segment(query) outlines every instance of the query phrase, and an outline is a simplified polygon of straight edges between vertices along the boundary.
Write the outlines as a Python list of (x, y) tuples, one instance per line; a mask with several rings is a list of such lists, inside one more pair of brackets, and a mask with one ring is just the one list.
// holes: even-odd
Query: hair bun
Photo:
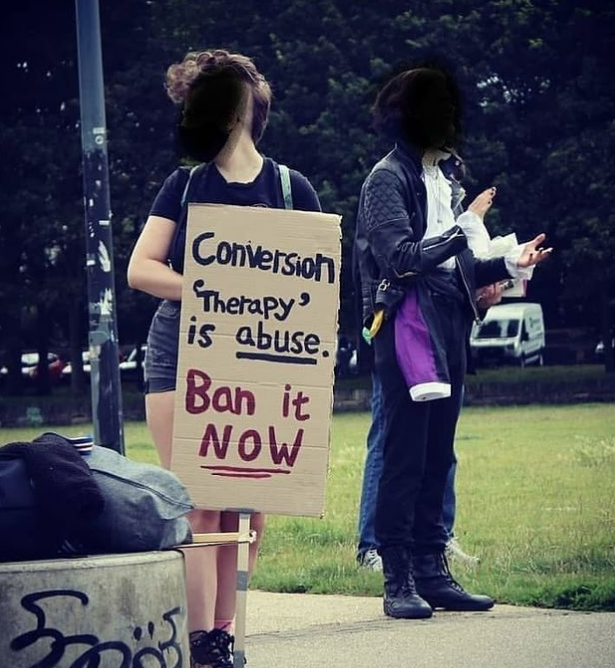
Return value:
[(255, 142), (260, 140), (267, 122), (272, 94), (270, 87), (265, 78), (258, 70), (249, 57), (222, 49), (218, 49), (210, 51), (192, 52), (187, 53), (182, 62), (173, 64), (168, 68), (166, 76), (166, 89), (169, 96), (175, 103), (185, 105), (196, 82), (204, 75), (227, 71), (236, 75), (248, 86), (251, 92), (253, 101), (252, 135)]

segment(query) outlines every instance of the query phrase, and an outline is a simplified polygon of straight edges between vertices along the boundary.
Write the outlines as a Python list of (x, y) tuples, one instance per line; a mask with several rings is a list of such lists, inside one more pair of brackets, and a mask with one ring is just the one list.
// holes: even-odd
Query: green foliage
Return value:
[[(122, 342), (143, 340), (153, 303), (126, 288), (126, 262), (155, 193), (178, 160), (173, 143), (176, 111), (163, 92), (164, 69), (190, 49), (223, 47), (250, 55), (273, 85), (274, 105), (261, 150), (305, 173), (318, 189), (324, 208), (343, 215), (342, 329), (354, 334), (353, 289), (349, 271), (355, 214), (361, 185), (374, 162), (389, 148), (372, 133), (369, 110), (379, 86), (398, 64), (437, 54), (454, 70), (464, 94), (465, 139), (461, 149), (469, 166), (468, 201), (490, 184), (498, 185), (497, 205), (486, 222), (497, 233), (515, 230), (523, 240), (544, 229), (557, 249), (552, 260), (538, 271), (528, 295), (543, 304), (548, 327), (591, 325), (606, 339), (612, 324), (615, 275), (611, 259), (615, 253), (614, 180), (615, 125), (610, 111), (615, 87), (609, 65), (615, 44), (615, 9), (603, 4), (582, 7), (570, 0), (438, 0), (413, 2), (411, 8), (394, 0), (373, 3), (344, 0), (269, 0), (211, 0), (206, 7), (194, 0), (136, 0), (130, 3), (111, 0), (101, 3), (120, 338)], [(83, 243), (75, 32), (72, 4), (24, 1), (7, 12), (1, 69), (7, 94), (0, 103), (1, 194), (0, 199), (0, 246), (11, 251), (0, 256), (0, 345), (17, 360), (20, 346), (35, 347), (43, 311), (52, 319), (45, 331), (58, 340), (72, 339), (74, 350), (83, 344), (86, 318)]]
[(599, 467), (613, 465), (615, 462), (615, 438), (611, 437), (610, 438), (594, 439), (586, 437), (577, 437), (578, 443), (575, 453), (580, 463), (585, 466), (595, 466)]

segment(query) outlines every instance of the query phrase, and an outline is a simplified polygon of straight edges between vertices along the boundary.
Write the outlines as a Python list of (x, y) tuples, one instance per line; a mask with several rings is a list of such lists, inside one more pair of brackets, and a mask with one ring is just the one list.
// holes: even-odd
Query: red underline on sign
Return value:
[(236, 359), (242, 359), (259, 360), (264, 361), (281, 363), (305, 365), (317, 365), (317, 360), (313, 358), (292, 357), (284, 355), (277, 355), (264, 353), (236, 352)]
[(215, 476), (225, 477), (244, 478), (258, 479), (269, 478), (273, 475), (269, 473), (257, 474), (259, 473), (241, 473), (219, 472), (213, 472), (212, 475)]
[(261, 477), (269, 477), (273, 474), (289, 474), (291, 471), (287, 469), (279, 468), (254, 468), (238, 467), (218, 465), (202, 465), (201, 468), (213, 471), (213, 475), (225, 475), (235, 477), (252, 477), (256, 476)]

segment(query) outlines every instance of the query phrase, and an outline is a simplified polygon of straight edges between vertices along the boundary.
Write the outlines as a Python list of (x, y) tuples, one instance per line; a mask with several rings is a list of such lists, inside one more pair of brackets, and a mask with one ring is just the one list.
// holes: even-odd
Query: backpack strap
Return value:
[(286, 209), (293, 209), (293, 202), (291, 184), (289, 168), (286, 165), (280, 164), (279, 167), (281, 184), (283, 197), (284, 201), (284, 205)]
[[(189, 169), (189, 175), (182, 193), (180, 214), (177, 223), (171, 244), (170, 249), (169, 257), (172, 257), (177, 251), (176, 246), (181, 232), (187, 225), (187, 205), (189, 202), (190, 189), (195, 180), (194, 177), (197, 172), (204, 164), (199, 164)], [(181, 167), (181, 170), (188, 171), (188, 167)]]
[(188, 198), (189, 190), (193, 177), (196, 172), (202, 165), (199, 164), (191, 168), (189, 174), (185, 187), (183, 191), (181, 200), (181, 204), (182, 210), (186, 204)]

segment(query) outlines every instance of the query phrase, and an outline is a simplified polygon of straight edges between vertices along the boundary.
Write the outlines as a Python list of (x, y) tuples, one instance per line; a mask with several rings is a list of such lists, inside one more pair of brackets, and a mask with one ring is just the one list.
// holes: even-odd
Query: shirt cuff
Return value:
[(471, 228), (482, 224), (480, 217), (472, 211), (467, 210), (461, 214), (457, 217), (456, 222), (462, 229)]
[(534, 266), (526, 267), (519, 267), (518, 264), (519, 259), (523, 251), (524, 245), (517, 245), (508, 251), (504, 256), (506, 268), (512, 278), (524, 280), (531, 280), (534, 270)]

